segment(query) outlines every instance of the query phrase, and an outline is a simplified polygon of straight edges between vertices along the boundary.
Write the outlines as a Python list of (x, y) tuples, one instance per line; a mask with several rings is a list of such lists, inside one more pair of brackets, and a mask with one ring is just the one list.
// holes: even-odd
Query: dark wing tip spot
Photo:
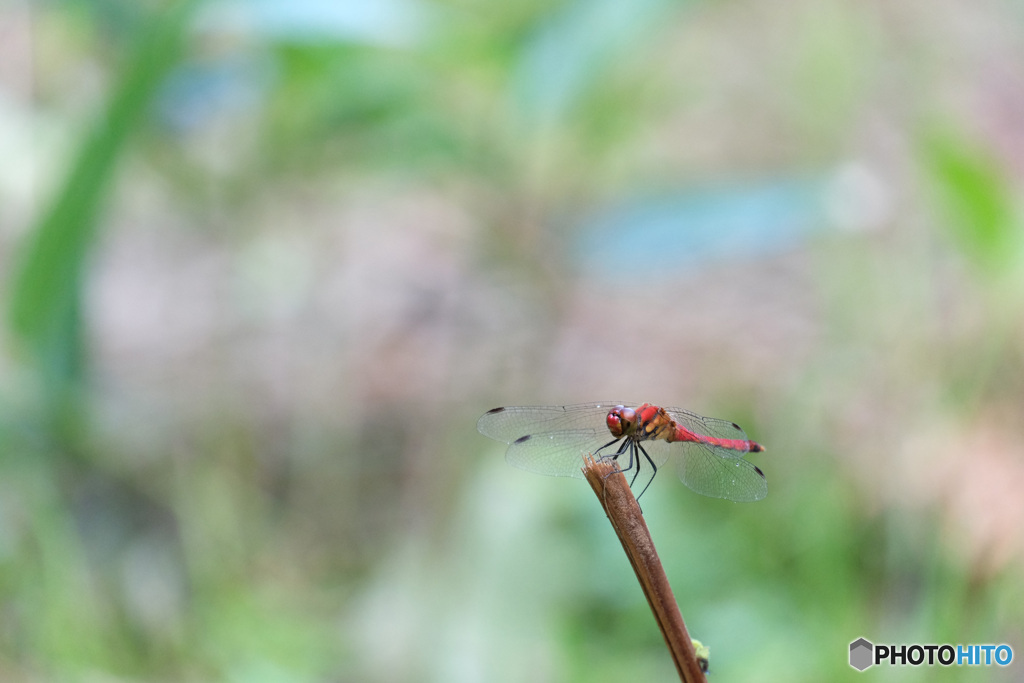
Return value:
[(526, 435), (517, 439), (512, 443), (517, 444), (519, 444), (524, 442), (527, 441), (532, 438), (532, 435)]
[(736, 430), (741, 431), (742, 431), (741, 427), (736, 423), (734, 422), (733, 421), (732, 425)]
[(489, 410), (486, 414), (493, 414), (505, 411), (506, 407), (500, 407)]
[(754, 469), (762, 478), (766, 480), (766, 478), (763, 472), (756, 466), (754, 466)]

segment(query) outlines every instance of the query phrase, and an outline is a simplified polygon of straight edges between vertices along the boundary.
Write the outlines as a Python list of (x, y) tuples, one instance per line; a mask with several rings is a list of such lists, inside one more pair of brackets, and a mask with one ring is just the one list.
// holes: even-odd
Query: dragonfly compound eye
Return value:
[(635, 411), (629, 408), (618, 406), (609, 412), (606, 418), (606, 424), (613, 437), (619, 437), (626, 433), (630, 432), (635, 425), (636, 417)]

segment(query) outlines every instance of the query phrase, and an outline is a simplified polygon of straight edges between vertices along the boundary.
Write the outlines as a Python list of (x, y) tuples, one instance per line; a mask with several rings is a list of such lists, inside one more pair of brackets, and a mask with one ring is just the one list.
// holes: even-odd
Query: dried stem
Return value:
[(588, 457), (582, 470), (602, 505), (630, 561), (667, 644), (681, 680), (685, 683), (707, 683), (698, 663), (695, 651), (638, 504), (623, 474), (613, 462), (596, 461)]

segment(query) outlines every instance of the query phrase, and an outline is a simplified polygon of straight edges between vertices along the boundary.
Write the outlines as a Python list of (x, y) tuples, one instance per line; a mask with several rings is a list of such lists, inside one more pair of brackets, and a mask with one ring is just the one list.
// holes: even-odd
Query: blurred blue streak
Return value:
[(220, 60), (182, 65), (173, 71), (162, 86), (155, 105), (159, 120), (175, 132), (182, 133), (201, 127), (220, 115), (231, 115), (248, 112), (261, 107), (273, 77), (273, 68), (269, 60), (250, 59), (236, 56), (229, 56)]
[(338, 42), (351, 42), (389, 46), (410, 46), (420, 40), (433, 15), (424, 4), (413, 0), (222, 0), (211, 5), (202, 23), (204, 29), (251, 32), (270, 41), (310, 44)]
[(551, 14), (525, 43), (514, 74), (513, 93), (528, 121), (537, 124), (552, 124), (570, 111), (573, 105), (598, 79), (602, 72), (629, 49), (641, 47), (669, 9), (679, 4), (670, 0), (634, 0), (628, 3), (617, 0), (574, 0)]
[(593, 273), (662, 275), (667, 271), (678, 273), (710, 262), (752, 257), (781, 252), (799, 245), (808, 235), (828, 227), (824, 204), (826, 180), (791, 179), (744, 187), (729, 187), (682, 193), (670, 196), (639, 198), (625, 201), (598, 213), (581, 226), (573, 253), (577, 254), (582, 270)]

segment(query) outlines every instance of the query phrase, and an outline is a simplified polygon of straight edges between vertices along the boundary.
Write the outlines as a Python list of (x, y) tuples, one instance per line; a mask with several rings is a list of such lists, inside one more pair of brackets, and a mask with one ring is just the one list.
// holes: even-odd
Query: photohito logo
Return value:
[(989, 666), (993, 665), (1006, 666), (1013, 661), (1013, 650), (1009, 645), (1003, 644), (998, 645), (990, 644), (955, 645), (943, 644), (876, 645), (862, 637), (850, 643), (849, 650), (849, 663), (855, 669), (863, 671), (873, 665), (886, 663), (901, 666), (907, 665), (918, 666), (922, 664), (948, 666)]

